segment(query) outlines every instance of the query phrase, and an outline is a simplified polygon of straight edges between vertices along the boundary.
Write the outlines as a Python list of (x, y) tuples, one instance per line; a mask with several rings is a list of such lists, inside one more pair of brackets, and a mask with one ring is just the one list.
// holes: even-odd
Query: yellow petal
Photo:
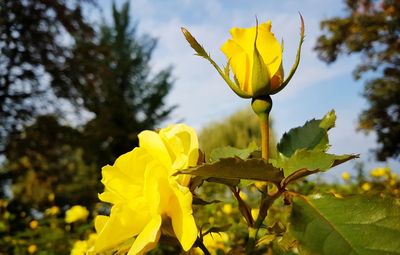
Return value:
[(172, 164), (170, 156), (168, 151), (164, 143), (160, 137), (156, 132), (147, 130), (142, 132), (138, 135), (139, 139), (139, 145), (140, 147), (145, 149), (153, 158), (157, 159), (161, 162), (168, 168), (170, 168)]
[(168, 212), (168, 215), (171, 219), (174, 232), (177, 238), (180, 242), (184, 250), (187, 251), (192, 247), (197, 237), (197, 227), (194, 219), (192, 213), (192, 195), (188, 188), (176, 186), (172, 188), (175, 194), (175, 198), (170, 200), (170, 208)]
[(109, 216), (101, 215), (97, 215), (99, 216), (96, 216), (94, 224), (95, 225), (95, 229), (97, 233), (100, 233), (109, 219)]
[[(172, 169), (170, 169), (170, 176), (178, 170), (185, 169), (191, 166), (197, 165), (199, 154), (199, 146), (197, 137), (196, 133), (194, 129), (184, 124), (174, 124), (160, 130), (159, 134), (168, 150), (171, 157), (172, 165)], [(189, 184), (191, 176), (187, 175), (176, 176), (175, 178), (181, 185), (186, 186)]]
[[(229, 40), (223, 45), (221, 49), (230, 61), (233, 72), (236, 76), (240, 84), (240, 89), (252, 95), (254, 91), (251, 87), (253, 82), (257, 82), (263, 80), (267, 81), (273, 78), (277, 73), (281, 66), (282, 58), (282, 50), (279, 43), (271, 32), (271, 24), (269, 20), (268, 22), (259, 25), (258, 28), (254, 27), (248, 28), (232, 28), (230, 31), (233, 40)], [(265, 65), (255, 69), (258, 70), (268, 69), (265, 74), (255, 73), (253, 74), (254, 41), (256, 36), (256, 29), (258, 30), (256, 46)], [(262, 75), (269, 75), (269, 78), (262, 79)], [(281, 77), (279, 76), (275, 78), (275, 84), (277, 84), (276, 78), (277, 79)], [(255, 87), (259, 87), (257, 83)]]
[(99, 218), (95, 224), (96, 229), (101, 230), (98, 233), (98, 238), (96, 241), (94, 249), (98, 253), (115, 247), (128, 239), (133, 237), (142, 231), (150, 220), (150, 216), (148, 212), (144, 209), (140, 210), (131, 210), (128, 206), (117, 205), (112, 207), (110, 217), (107, 219), (103, 217)]
[(258, 32), (258, 36), (256, 45), (265, 63), (268, 67), (269, 73), (271, 78), (276, 74), (280, 67), (282, 62), (282, 49), (280, 44), (273, 34), (268, 30), (260, 28)]
[[(99, 195), (100, 200), (111, 203), (116, 204), (123, 201), (128, 201), (142, 194), (142, 185), (137, 181), (132, 179), (129, 175), (125, 174), (129, 169), (127, 171), (123, 171), (119, 168), (111, 166), (106, 166), (102, 168), (102, 182), (105, 186), (105, 191)], [(142, 171), (144, 172), (144, 168)], [(138, 179), (140, 178), (138, 175)], [(143, 176), (143, 174), (140, 175)]]
[(174, 124), (160, 130), (159, 134), (165, 144), (171, 155), (180, 160), (185, 159), (184, 164), (180, 163), (176, 164), (174, 161), (173, 165), (176, 165), (175, 169), (179, 169), (180, 166), (186, 168), (189, 166), (194, 166), (197, 164), (198, 154), (198, 150), (199, 146), (197, 137), (196, 133), (194, 129), (184, 124)]
[(160, 229), (162, 221), (162, 219), (160, 215), (159, 216), (152, 218), (145, 227), (141, 233), (137, 237), (128, 253), (128, 255), (132, 255), (143, 254), (148, 251), (149, 251), (155, 247), (160, 237)]

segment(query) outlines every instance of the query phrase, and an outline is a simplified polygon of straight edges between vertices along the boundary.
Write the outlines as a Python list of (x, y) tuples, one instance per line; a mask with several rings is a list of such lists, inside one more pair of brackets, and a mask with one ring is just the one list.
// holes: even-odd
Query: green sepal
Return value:
[(253, 58), (252, 75), (251, 80), (251, 84), (248, 85), (252, 87), (252, 96), (253, 98), (266, 95), (270, 89), (270, 76), (268, 68), (265, 64), (265, 63), (261, 55), (258, 50), (256, 45), (258, 36), (258, 21), (256, 18), (256, 33), (253, 48), (254, 46)]
[(279, 87), (269, 93), (271, 95), (275, 94), (279, 92), (286, 87), (287, 84), (289, 83), (297, 69), (298, 66), (300, 62), (301, 55), (301, 51), (302, 45), (304, 41), (305, 34), (304, 20), (301, 14), (299, 14), (300, 16), (301, 21), (300, 38), (297, 51), (295, 62), (292, 67), (288, 76)]
[[(229, 74), (229, 62), (227, 63), (227, 67), (223, 68), (226, 69), (223, 71), (210, 56), (191, 34), (188, 30), (182, 27), (181, 29), (186, 39), (190, 45), (195, 51), (197, 55), (209, 61), (228, 85), (237, 95), (243, 98), (250, 98), (253, 96), (248, 94), (243, 91), (230, 79)], [(228, 75), (226, 75), (226, 71), (228, 68)]]

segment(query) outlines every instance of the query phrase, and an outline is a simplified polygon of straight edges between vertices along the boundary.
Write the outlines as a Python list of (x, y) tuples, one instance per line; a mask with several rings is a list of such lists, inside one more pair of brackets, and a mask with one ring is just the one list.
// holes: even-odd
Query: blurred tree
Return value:
[[(84, 132), (87, 146), (86, 150), (90, 152), (90, 160), (95, 160), (99, 166), (112, 162), (120, 155), (131, 150), (138, 143), (137, 136), (139, 132), (145, 129), (153, 129), (170, 114), (174, 107), (165, 107), (165, 97), (172, 87), (171, 76), (171, 69), (169, 68), (153, 74), (150, 67), (150, 60), (157, 41), (147, 36), (140, 37), (136, 36), (136, 26), (132, 26), (129, 14), (129, 2), (122, 6), (118, 11), (114, 3), (112, 7), (113, 25), (101, 24), (99, 35), (93, 42), (77, 44), (74, 50), (75, 57), (65, 64), (71, 75), (67, 73), (58, 79), (75, 85), (76, 92), (83, 105), (88, 111), (93, 113), (94, 117), (85, 125)], [(79, 71), (83, 68), (81, 63), (85, 63), (86, 72)]]
[(62, 96), (62, 92), (70, 89), (70, 86), (57, 87), (62, 83), (53, 84), (53, 78), (63, 73), (65, 60), (71, 57), (71, 44), (64, 41), (85, 40), (92, 37), (94, 31), (85, 21), (82, 15), (82, 2), (92, 2), (92, 0), (74, 0), (70, 1), (62, 0), (1, 0), (0, 5), (0, 151), (2, 151), (8, 134), (13, 131), (22, 129), (23, 125), (31, 120), (38, 114), (59, 108), (57, 104), (48, 104), (53, 95)]
[[(54, 116), (41, 116), (36, 119), (34, 124), (26, 128), (21, 132), (12, 134), (6, 149), (6, 154), (7, 162), (4, 167), (5, 171), (2, 177), (6, 177), (12, 179), (13, 183), (12, 189), (13, 193), (13, 199), (22, 204), (29, 205), (32, 209), (43, 210), (54, 202), (61, 207), (69, 204), (79, 204), (87, 206), (91, 206), (98, 201), (97, 194), (100, 184), (98, 180), (99, 171), (94, 164), (88, 164), (82, 160), (82, 156), (83, 152), (80, 146), (82, 134), (70, 127), (60, 124)], [(85, 190), (89, 192), (81, 192)]]
[[(199, 135), (199, 140), (200, 146), (207, 157), (214, 148), (226, 146), (230, 146), (238, 148), (246, 148), (254, 140), (259, 146), (261, 137), (259, 128), (259, 121), (256, 115), (249, 108), (236, 113), (219, 122), (211, 123), (202, 130)], [(271, 152), (271, 157), (274, 157), (276, 151), (272, 149), (276, 144), (276, 139), (271, 127), (270, 134)], [(269, 125), (272, 127), (272, 124)]]
[(78, 128), (60, 124), (60, 115), (39, 116), (34, 123), (21, 130), (11, 133), (5, 148), (6, 161), (0, 173), (2, 180), (12, 180), (12, 187), (14, 198), (23, 204), (29, 204), (33, 207), (42, 209), (48, 204), (47, 196), (51, 193), (55, 194), (57, 205), (81, 204), (91, 207), (98, 201), (97, 193), (101, 191), (100, 184), (101, 167), (114, 161), (116, 157), (132, 149), (137, 145), (137, 134), (144, 129), (152, 129), (168, 116), (173, 107), (164, 107), (164, 100), (172, 85), (170, 81), (170, 69), (164, 70), (151, 76), (149, 63), (156, 40), (147, 37), (137, 38), (135, 28), (131, 28), (129, 18), (129, 4), (125, 4), (119, 12), (113, 4), (114, 26), (103, 24), (96, 36), (89, 40), (76, 40), (69, 57), (65, 59), (62, 71), (52, 81), (60, 88), (70, 85), (70, 89), (62, 92), (64, 96), (93, 115), (92, 119)]
[(336, 61), (337, 57), (343, 54), (350, 54), (359, 53), (363, 60), (354, 71), (354, 79), (359, 79), (368, 72), (374, 72), (376, 76), (366, 81), (364, 96), (369, 101), (369, 108), (362, 112), (359, 119), (359, 128), (367, 132), (373, 130), (377, 133), (377, 138), (379, 145), (376, 151), (376, 155), (379, 160), (384, 160), (391, 157), (400, 158), (400, 31), (400, 0), (382, 0), (378, 1), (368, 0), (346, 0), (346, 16), (323, 20), (321, 24), (324, 34), (319, 37), (315, 48), (319, 55), (320, 59), (328, 63)]

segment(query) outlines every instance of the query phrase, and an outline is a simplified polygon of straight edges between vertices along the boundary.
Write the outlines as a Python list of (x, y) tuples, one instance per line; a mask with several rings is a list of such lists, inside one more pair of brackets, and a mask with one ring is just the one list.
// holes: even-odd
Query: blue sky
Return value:
[[(366, 108), (367, 103), (361, 96), (363, 85), (362, 81), (355, 82), (352, 77), (352, 73), (359, 60), (358, 56), (344, 56), (329, 66), (319, 60), (313, 49), (317, 38), (320, 34), (319, 21), (344, 14), (342, 1), (334, 0), (287, 0), (283, 1), (259, 0), (151, 0), (131, 0), (131, 16), (138, 25), (139, 34), (146, 33), (159, 39), (158, 46), (154, 53), (152, 63), (155, 72), (171, 65), (176, 83), (168, 98), (168, 103), (178, 105), (168, 123), (183, 121), (199, 130), (210, 122), (217, 121), (239, 110), (249, 106), (249, 101), (238, 98), (228, 87), (207, 61), (193, 55), (193, 51), (185, 41), (180, 31), (180, 27), (185, 26), (206, 49), (218, 64), (225, 64), (226, 60), (219, 48), (229, 37), (229, 28), (254, 26), (256, 15), (260, 22), (272, 20), (272, 30), (277, 38), (285, 40), (284, 61), (285, 72), (288, 72), (294, 60), (298, 42), (300, 22), (298, 12), (302, 13), (306, 26), (306, 37), (303, 47), (302, 58), (297, 72), (286, 89), (274, 97), (274, 105), (272, 112), (278, 137), (291, 128), (302, 124), (309, 119), (321, 117), (331, 109), (335, 109), (338, 117), (336, 127), (330, 131), (331, 152), (340, 153), (360, 153), (362, 161), (368, 161), (368, 167), (389, 165), (399, 170), (399, 164), (394, 162), (380, 163), (373, 162), (373, 156), (369, 151), (376, 147), (374, 134), (365, 135), (355, 131), (359, 112)], [(341, 172), (352, 169), (353, 163), (348, 163), (328, 175), (334, 178), (339, 178)], [(107, 19), (110, 19), (111, 1), (100, 1)], [(117, 0), (117, 7), (125, 1)]]

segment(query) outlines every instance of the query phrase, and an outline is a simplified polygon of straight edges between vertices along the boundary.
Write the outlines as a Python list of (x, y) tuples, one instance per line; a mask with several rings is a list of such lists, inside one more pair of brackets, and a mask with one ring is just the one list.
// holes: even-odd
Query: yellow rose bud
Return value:
[[(284, 81), (282, 63), (282, 46), (276, 39), (271, 31), (271, 22), (269, 21), (250, 28), (232, 28), (230, 31), (232, 38), (227, 41), (222, 45), (221, 50), (226, 56), (228, 61), (225, 67), (221, 68), (211, 57), (190, 32), (186, 29), (182, 27), (182, 32), (192, 48), (196, 51), (197, 55), (209, 61), (232, 90), (239, 96), (243, 98), (255, 98), (262, 97), (278, 93), (281, 90), (288, 84), (298, 67), (300, 60), (301, 48), (304, 38), (304, 20), (300, 14), (301, 22), (300, 38), (295, 61), (286, 79)], [(233, 73), (233, 78), (231, 75), (231, 70)]]
[(230, 31), (232, 38), (223, 44), (221, 49), (226, 56), (241, 90), (253, 97), (264, 95), (277, 88), (282, 84), (283, 80), (282, 57), (282, 48), (280, 44), (271, 32), (271, 22), (270, 21), (250, 28), (232, 28)]

